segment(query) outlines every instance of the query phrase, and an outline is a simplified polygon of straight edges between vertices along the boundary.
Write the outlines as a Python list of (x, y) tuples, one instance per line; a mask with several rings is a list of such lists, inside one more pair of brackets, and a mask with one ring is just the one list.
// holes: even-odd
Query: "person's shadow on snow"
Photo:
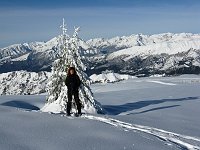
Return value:
[[(118, 115), (122, 113), (138, 109), (143, 108), (148, 106), (153, 105), (159, 104), (167, 102), (174, 102), (183, 101), (196, 100), (200, 98), (200, 97), (184, 97), (186, 98), (169, 99), (153, 100), (137, 101), (139, 102), (128, 103), (121, 105), (104, 105), (103, 107), (106, 111), (108, 114), (113, 115)], [(169, 106), (159, 107), (144, 111), (143, 111), (139, 113), (144, 113), (156, 110), (168, 108), (180, 106), (181, 105), (171, 105), (173, 106)], [(140, 114), (138, 113), (129, 113), (132, 114)]]

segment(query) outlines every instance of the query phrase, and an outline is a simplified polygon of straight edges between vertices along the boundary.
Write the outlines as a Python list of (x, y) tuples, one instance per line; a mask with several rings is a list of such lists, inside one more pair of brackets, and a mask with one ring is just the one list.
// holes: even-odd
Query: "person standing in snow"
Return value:
[(72, 96), (74, 96), (74, 98), (78, 111), (78, 116), (82, 115), (81, 114), (81, 105), (79, 97), (79, 92), (78, 90), (80, 86), (81, 82), (79, 76), (78, 76), (74, 67), (70, 67), (67, 72), (67, 77), (65, 81), (65, 85), (66, 85), (68, 89), (67, 96), (68, 94), (67, 110), (67, 115), (70, 115), (71, 108), (72, 102)]

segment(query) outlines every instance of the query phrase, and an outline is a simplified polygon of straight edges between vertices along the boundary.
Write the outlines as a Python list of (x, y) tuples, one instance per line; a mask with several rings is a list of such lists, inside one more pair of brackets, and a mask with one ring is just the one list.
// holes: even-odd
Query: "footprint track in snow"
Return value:
[[(102, 116), (98, 116), (86, 114), (84, 114), (80, 117), (69, 117), (65, 115), (62, 114), (58, 114), (60, 115), (63, 117), (66, 117), (70, 119), (80, 118), (97, 121), (108, 124), (115, 127), (120, 128), (121, 128), (126, 131), (131, 131), (142, 132), (146, 134), (148, 134), (157, 138), (167, 143), (167, 145), (174, 145), (181, 149), (182, 150), (200, 150), (200, 139), (199, 137), (195, 137), (184, 135), (179, 134), (156, 128), (152, 127), (139, 125), (135, 124), (132, 124), (115, 119), (107, 117)], [(30, 111), (19, 109), (18, 110), (26, 112), (38, 112), (43, 113), (40, 111)], [(49, 113), (49, 114), (54, 115), (59, 115), (53, 113)]]
[(131, 131), (130, 130), (134, 131), (141, 132), (154, 136), (159, 139), (163, 141), (167, 142), (167, 145), (175, 145), (181, 149), (188, 150), (200, 150), (200, 146), (199, 148), (200, 142), (200, 138), (183, 135), (171, 132), (156, 128), (145, 126), (133, 124), (128, 123), (115, 119), (106, 117), (102, 117), (90, 115), (83, 115), (82, 118), (93, 120), (105, 123), (113, 126), (116, 127), (122, 128), (127, 131), (127, 130)]

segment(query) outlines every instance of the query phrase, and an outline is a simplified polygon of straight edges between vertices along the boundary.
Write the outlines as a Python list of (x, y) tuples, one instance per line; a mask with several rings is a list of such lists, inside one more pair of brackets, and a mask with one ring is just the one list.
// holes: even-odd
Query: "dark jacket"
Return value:
[(67, 86), (68, 90), (69, 93), (74, 94), (76, 92), (78, 92), (78, 88), (79, 88), (81, 83), (80, 79), (78, 75), (74, 74), (75, 75), (71, 75), (67, 76), (66, 80), (65, 81), (65, 85)]

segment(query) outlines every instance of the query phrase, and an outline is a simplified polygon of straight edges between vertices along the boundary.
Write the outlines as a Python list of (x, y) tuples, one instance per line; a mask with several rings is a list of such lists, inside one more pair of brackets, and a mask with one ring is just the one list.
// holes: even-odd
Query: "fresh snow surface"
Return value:
[(200, 103), (200, 96), (199, 92), (200, 86), (200, 76), (196, 75), (185, 75), (177, 77), (161, 77), (139, 78), (130, 79), (115, 83), (100, 83), (91, 85), (96, 100), (100, 102), (107, 113), (106, 115), (97, 115), (85, 114), (80, 117), (68, 117), (63, 114), (52, 114), (39, 111), (44, 106), (45, 100), (45, 95), (6, 96), (0, 96), (0, 149), (5, 150), (64, 150), (119, 150), (123, 149), (154, 150), (200, 150), (200, 121), (199, 117), (200, 111), (199, 107)]
[[(62, 108), (64, 104), (58, 100), (55, 101), (49, 104), (43, 105), (45, 106), (40, 109), (42, 112), (47, 112), (56, 114), (63, 113), (63, 108)], [(86, 108), (82, 109), (82, 113), (97, 114), (97, 112), (95, 108), (91, 106), (87, 106), (89, 107), (84, 107)], [(72, 112), (77, 112), (77, 110), (72, 108)]]

